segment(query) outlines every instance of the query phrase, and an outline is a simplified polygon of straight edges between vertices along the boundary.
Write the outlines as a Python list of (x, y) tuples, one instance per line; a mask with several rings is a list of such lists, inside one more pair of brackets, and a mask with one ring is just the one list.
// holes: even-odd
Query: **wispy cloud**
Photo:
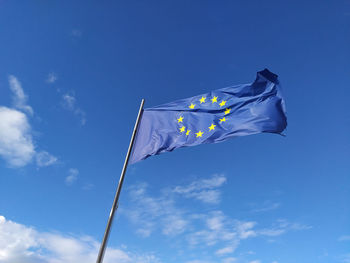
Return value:
[(52, 165), (56, 163), (57, 162), (57, 158), (54, 156), (45, 151), (41, 151), (36, 154), (36, 162), (39, 167), (44, 167)]
[(350, 263), (350, 254), (345, 254), (340, 257), (340, 262), (345, 263)]
[(271, 202), (270, 200), (266, 200), (260, 205), (253, 205), (255, 206), (252, 210), (252, 212), (257, 213), (261, 212), (265, 212), (274, 210), (278, 209), (281, 205), (280, 203), (276, 202)]
[(228, 257), (228, 258), (223, 259), (222, 263), (232, 263), (237, 262), (237, 258), (232, 257)]
[(344, 236), (340, 236), (338, 239), (338, 241), (350, 241), (350, 235), (342, 235)]
[(208, 179), (201, 179), (193, 182), (187, 186), (176, 186), (173, 191), (175, 193), (180, 194), (187, 198), (193, 198), (203, 202), (208, 203), (215, 204), (220, 202), (221, 192), (215, 188), (221, 187), (226, 181), (226, 177), (223, 175), (215, 175)]
[(58, 78), (57, 74), (54, 72), (50, 72), (47, 77), (46, 82), (51, 84), (56, 82)]
[(67, 110), (74, 111), (76, 106), (76, 99), (73, 95), (65, 94), (62, 97), (62, 104), (63, 108), (65, 108)]
[[(192, 198), (197, 199), (197, 196), (192, 194), (210, 189), (220, 192), (220, 189), (226, 181), (226, 177), (222, 175), (215, 175), (209, 178), (201, 179), (190, 182), (187, 186), (181, 185), (166, 188), (160, 190), (159, 195), (149, 193), (147, 184), (143, 183), (136, 184), (128, 189), (129, 199), (131, 203), (129, 204), (130, 210), (121, 209), (122, 213), (128, 217), (135, 226), (136, 232), (144, 237), (150, 236), (154, 231), (170, 237), (176, 235), (181, 235), (186, 241), (186, 246), (192, 249), (209, 248), (213, 250), (215, 255), (219, 257), (221, 262), (235, 262), (236, 258), (232, 257), (240, 243), (248, 239), (259, 237), (276, 237), (291, 231), (306, 230), (312, 227), (298, 223), (292, 223), (284, 219), (280, 219), (276, 221), (269, 227), (259, 227), (258, 223), (254, 221), (244, 220), (238, 220), (225, 215), (223, 211), (217, 210), (207, 211), (205, 214), (201, 213), (190, 212), (182, 206), (183, 202), (177, 202), (182, 198)], [(206, 262), (198, 259), (191, 262)], [(204, 202), (204, 206), (209, 202)]]
[[(71, 235), (47, 232), (40, 232), (31, 227), (13, 222), (0, 215), (0, 262), (5, 263), (12, 263), (16, 262), (27, 263), (66, 263), (89, 262), (95, 262), (99, 247), (99, 243), (93, 238), (89, 236), (75, 236)], [(141, 254), (139, 253), (133, 253), (124, 249), (116, 248), (107, 248), (104, 260), (107, 263), (117, 262), (124, 263), (160, 263), (160, 261), (154, 254), (150, 253)]]
[(266, 228), (259, 230), (258, 234), (260, 235), (273, 237), (274, 236), (278, 236), (283, 234), (289, 231), (296, 231), (303, 230), (307, 230), (312, 228), (313, 227), (308, 225), (297, 223), (292, 223), (287, 220), (283, 219), (279, 219), (271, 228)]
[(78, 29), (74, 29), (71, 31), (71, 35), (76, 38), (80, 38), (82, 35), (82, 31)]
[(187, 238), (189, 245), (193, 247), (205, 245), (211, 247), (216, 245), (222, 247), (216, 250), (215, 254), (219, 256), (224, 256), (224, 255), (233, 253), (241, 242), (241, 240), (256, 236), (256, 233), (253, 229), (256, 224), (255, 222), (236, 220), (230, 218), (224, 215), (223, 211), (214, 211), (205, 215), (197, 216), (197, 219), (201, 221), (204, 225), (198, 229), (188, 234)]
[(236, 229), (238, 234), (241, 240), (242, 239), (246, 239), (250, 237), (254, 237), (258, 235), (257, 234), (255, 230), (253, 230), (254, 226), (258, 223), (252, 221), (244, 222), (238, 221), (238, 223), (236, 223)]
[(82, 189), (87, 191), (93, 189), (94, 188), (94, 184), (90, 183), (85, 183), (82, 188)]
[(73, 112), (80, 120), (81, 125), (85, 125), (86, 123), (86, 113), (80, 108), (77, 105), (76, 99), (73, 92), (72, 94), (65, 93), (67, 94), (62, 95), (62, 107), (67, 110)]
[(8, 79), (10, 88), (13, 94), (12, 101), (13, 99), (13, 104), (14, 108), (21, 110), (31, 115), (34, 113), (32, 108), (28, 105), (27, 104), (27, 96), (24, 92), (23, 90), (20, 82), (15, 76), (11, 75), (10, 75)]
[(217, 250), (216, 253), (218, 255), (230, 254), (230, 253), (234, 252), (234, 251), (236, 247), (234, 246), (228, 246)]
[(156, 229), (161, 229), (162, 234), (173, 236), (183, 233), (188, 223), (186, 219), (184, 219), (183, 211), (174, 207), (174, 201), (164, 196), (156, 197), (151, 197), (147, 192), (147, 184), (142, 183), (134, 186), (129, 189), (129, 195), (134, 206), (132, 210), (122, 210), (129, 218), (134, 223), (141, 226), (136, 230), (138, 234), (145, 237), (149, 236)]
[[(199, 200), (205, 203), (218, 203), (220, 199), (220, 190), (215, 188), (221, 187), (225, 181), (226, 183), (226, 177), (222, 175), (215, 175), (206, 179), (200, 179), (190, 183), (188, 186), (178, 186), (168, 189), (164, 189), (161, 195), (157, 197), (150, 196), (148, 192), (148, 185), (144, 183), (139, 184), (134, 186), (129, 189), (129, 193), (130, 199), (133, 203), (134, 207), (132, 210), (125, 210), (125, 212), (131, 221), (141, 226), (137, 229), (137, 233), (145, 237), (149, 236), (154, 231), (161, 228), (161, 232), (165, 235), (172, 236), (184, 233), (189, 226), (189, 224), (192, 219), (186, 213), (184, 209), (180, 209), (175, 206), (175, 199), (174, 194), (179, 197), (192, 198)], [(220, 219), (216, 217), (208, 221), (211, 227), (219, 227), (220, 221), (214, 221)], [(212, 192), (216, 194), (209, 194)]]
[(74, 168), (70, 168), (68, 172), (69, 174), (65, 179), (65, 183), (69, 186), (73, 185), (78, 178), (79, 172), (79, 170)]
[(195, 259), (197, 260), (192, 260), (185, 262), (188, 263), (212, 263), (214, 262), (203, 260), (199, 260)]

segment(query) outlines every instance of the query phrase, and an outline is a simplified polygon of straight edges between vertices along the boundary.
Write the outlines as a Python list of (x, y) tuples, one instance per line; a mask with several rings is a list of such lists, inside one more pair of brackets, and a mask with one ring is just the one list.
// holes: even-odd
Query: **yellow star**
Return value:
[(183, 116), (181, 116), (177, 119), (178, 123), (183, 122)]
[(211, 124), (210, 128), (209, 126), (209, 131), (214, 130), (214, 129), (216, 126), (217, 125)]
[(227, 121), (226, 120), (226, 118), (224, 116), (221, 120), (220, 118), (220, 123)]
[(199, 100), (201, 104), (204, 103), (205, 103), (206, 97), (201, 96), (203, 97)]
[(186, 136), (188, 136), (191, 131), (192, 130), (187, 130), (186, 132)]
[(185, 131), (185, 126), (183, 126), (179, 129), (181, 133)]
[(189, 107), (190, 109), (194, 109), (195, 106), (192, 102), (191, 105)]
[(221, 107), (225, 105), (226, 103), (226, 101), (222, 100), (220, 104), (219, 102), (219, 104)]
[(202, 131), (198, 131), (200, 132), (196, 133), (196, 137), (202, 137), (203, 133)]
[(225, 115), (230, 113), (231, 109), (229, 108), (227, 108), (224, 113), (225, 113)]
[(217, 98), (219, 97), (215, 96), (211, 99), (212, 103), (217, 102)]

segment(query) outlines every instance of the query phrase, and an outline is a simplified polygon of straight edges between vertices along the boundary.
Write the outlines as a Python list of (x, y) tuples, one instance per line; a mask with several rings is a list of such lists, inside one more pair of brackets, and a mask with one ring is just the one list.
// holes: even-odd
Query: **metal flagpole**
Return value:
[(118, 201), (122, 186), (124, 180), (124, 176), (126, 171), (129, 159), (135, 138), (135, 136), (139, 123), (145, 99), (142, 99), (138, 114), (132, 135), (128, 150), (123, 167), (120, 178), (118, 186), (116, 192), (114, 200), (110, 213), (106, 228), (102, 242), (100, 248), (98, 256), (96, 263), (101, 263), (103, 260), (104, 255), (112, 223), (115, 212), (117, 209), (118, 205)]

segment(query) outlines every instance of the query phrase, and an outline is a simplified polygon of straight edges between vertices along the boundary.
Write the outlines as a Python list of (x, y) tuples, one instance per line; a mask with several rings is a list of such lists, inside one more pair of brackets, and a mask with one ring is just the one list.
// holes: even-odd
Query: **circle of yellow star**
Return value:
[(185, 131), (185, 126), (183, 126), (179, 129), (181, 133)]
[(217, 102), (217, 98), (219, 97), (215, 96), (211, 99), (212, 103)]
[(192, 102), (191, 105), (189, 107), (190, 109), (194, 109), (195, 106)]
[(183, 116), (181, 116), (177, 119), (178, 123), (183, 122)]
[(199, 100), (201, 104), (204, 103), (205, 103), (206, 97), (201, 96), (203, 97)]
[(219, 104), (221, 107), (225, 105), (226, 103), (226, 101), (222, 100), (220, 104), (219, 102)]
[(202, 137), (203, 133), (202, 131), (198, 131), (200, 132), (196, 133), (196, 137)]
[(214, 128), (217, 126), (213, 124), (212, 123), (210, 127), (209, 125), (209, 131), (214, 130)]
[(227, 108), (224, 113), (225, 113), (225, 115), (230, 113), (231, 109), (229, 108)]
[(191, 131), (192, 130), (187, 130), (186, 132), (186, 136), (188, 136)]
[(226, 120), (226, 118), (224, 116), (221, 120), (220, 118), (220, 123), (227, 121)]

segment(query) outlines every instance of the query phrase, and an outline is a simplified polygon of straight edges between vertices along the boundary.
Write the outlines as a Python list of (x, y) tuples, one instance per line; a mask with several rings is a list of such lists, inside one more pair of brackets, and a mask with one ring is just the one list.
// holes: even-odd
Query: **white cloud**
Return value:
[(56, 163), (57, 162), (57, 158), (45, 151), (41, 151), (41, 152), (36, 153), (36, 160), (37, 166), (42, 167), (50, 166), (51, 165)]
[(248, 262), (250, 263), (261, 263), (261, 261), (259, 260), (254, 260), (252, 261)]
[[(98, 253), (99, 243), (91, 237), (87, 236), (76, 237), (76, 236), (53, 233), (40, 232), (30, 227), (7, 220), (2, 216), (0, 216), (0, 262), (5, 263), (83, 263), (95, 262)], [(104, 263), (118, 262), (123, 263), (160, 263), (159, 259), (151, 253), (141, 254), (132, 253), (124, 249), (114, 248), (108, 248), (105, 254)]]
[(66, 184), (69, 186), (73, 185), (74, 183), (78, 178), (79, 173), (78, 169), (72, 168), (70, 168), (68, 172), (69, 174), (65, 179)]
[(10, 166), (17, 167), (25, 166), (26, 164), (30, 163), (35, 153), (35, 151), (31, 134), (31, 129), (25, 114), (19, 111), (12, 109), (0, 106), (0, 155), (7, 161)]
[(221, 192), (215, 188), (222, 186), (226, 181), (226, 177), (223, 175), (215, 175), (211, 178), (207, 179), (201, 179), (193, 182), (187, 186), (176, 186), (173, 191), (175, 193), (180, 194), (187, 198), (193, 198), (201, 201), (205, 203), (209, 203), (214, 204), (221, 202), (220, 201)]
[(67, 94), (62, 95), (62, 107), (67, 110), (73, 112), (80, 120), (81, 125), (85, 125), (86, 123), (86, 114), (81, 108), (77, 107), (76, 103), (76, 99), (74, 96), (74, 94), (70, 94), (66, 93)]
[(38, 167), (51, 165), (57, 161), (57, 158), (45, 151), (36, 152), (35, 145), (32, 136), (32, 131), (26, 114), (33, 115), (33, 109), (27, 104), (27, 97), (22, 89), (21, 84), (15, 76), (9, 75), (9, 85), (13, 95), (13, 106), (16, 109), (0, 106), (0, 156), (8, 163), (10, 167), (22, 167), (30, 163), (35, 155)]
[(10, 88), (13, 94), (13, 106), (17, 109), (21, 110), (30, 114), (31, 115), (33, 115), (33, 109), (28, 105), (27, 104), (27, 97), (22, 88), (21, 84), (17, 78), (15, 76), (11, 75), (10, 75), (8, 79)]
[(55, 83), (58, 78), (57, 74), (53, 72), (50, 72), (47, 77), (46, 82), (51, 84), (54, 83)]

